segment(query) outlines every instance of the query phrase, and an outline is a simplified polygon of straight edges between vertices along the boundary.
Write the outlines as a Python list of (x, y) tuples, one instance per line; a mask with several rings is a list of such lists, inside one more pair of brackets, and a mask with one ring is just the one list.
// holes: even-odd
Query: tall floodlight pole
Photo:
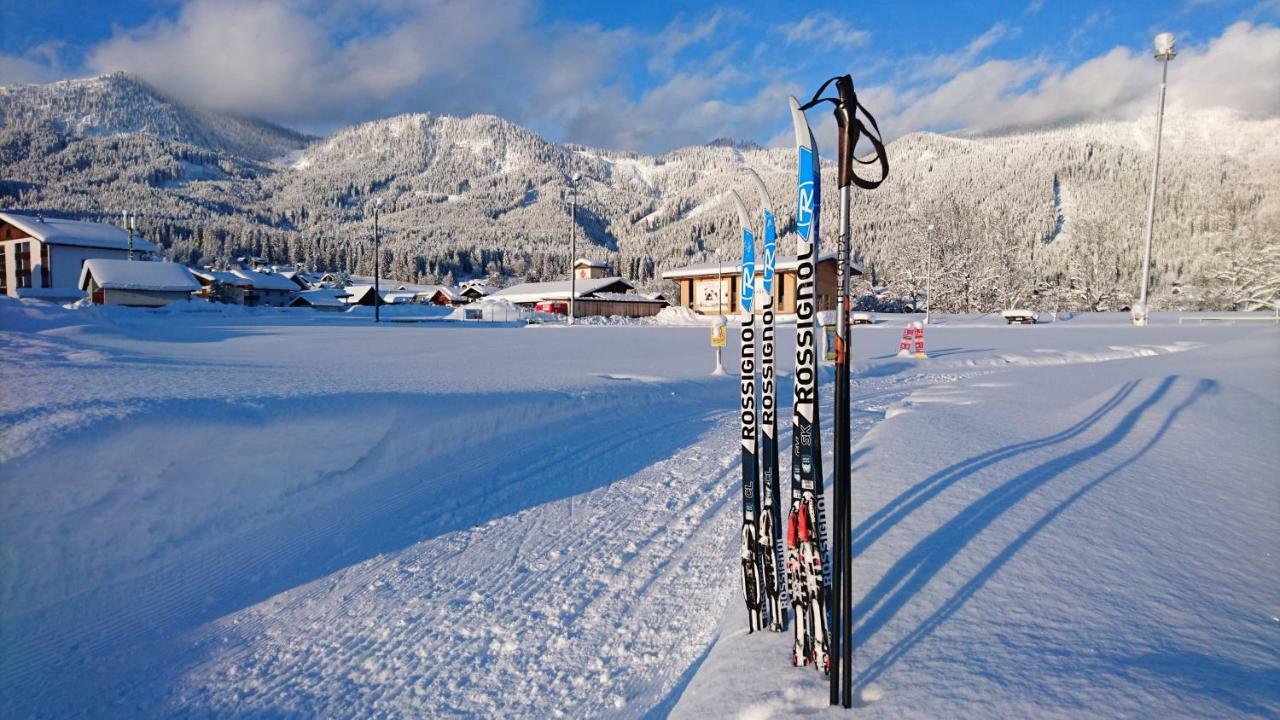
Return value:
[(382, 302), (380, 294), (380, 285), (379, 281), (380, 271), (379, 219), (379, 213), (383, 203), (383, 199), (379, 198), (373, 203), (374, 223), (375, 263), (374, 283), (375, 295), (374, 299), (375, 313), (375, 323), (380, 323), (380, 306)]
[(1133, 309), (1132, 317), (1134, 325), (1143, 326), (1148, 325), (1148, 289), (1151, 270), (1151, 253), (1153, 229), (1155, 214), (1157, 183), (1160, 159), (1162, 126), (1166, 92), (1168, 62), (1176, 56), (1174, 35), (1170, 33), (1161, 33), (1154, 37), (1155, 58), (1162, 62), (1162, 77), (1159, 92), (1155, 138), (1155, 148), (1146, 227), (1144, 256), (1141, 271), (1141, 284), (1139, 301)]
[(576, 208), (577, 183), (581, 178), (581, 174), (575, 174), (571, 179), (570, 185), (571, 193), (571, 216), (570, 233), (571, 237), (570, 288), (569, 311), (568, 324), (573, 326), (576, 315), (576, 308), (575, 304), (576, 294)]
[(927, 326), (930, 322), (931, 292), (932, 273), (931, 269), (933, 242), (934, 225), (927, 225), (927, 246), (926, 269), (926, 292), (925, 307), (926, 317), (924, 322)]

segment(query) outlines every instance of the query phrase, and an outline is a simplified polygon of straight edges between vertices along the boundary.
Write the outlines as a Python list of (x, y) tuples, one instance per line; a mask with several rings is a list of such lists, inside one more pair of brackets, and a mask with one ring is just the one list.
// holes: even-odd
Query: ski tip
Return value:
[(797, 147), (806, 147), (813, 151), (813, 137), (806, 117), (798, 101), (794, 96), (790, 96), (789, 101), (793, 123), (794, 134)]
[(750, 216), (746, 209), (745, 205), (736, 190), (730, 189), (729, 192), (738, 212), (741, 226), (743, 230), (749, 232), (751, 227)]
[(772, 213), (771, 204), (766, 186), (758, 174), (752, 169), (748, 167), (747, 171), (752, 180), (764, 212), (768, 213)]

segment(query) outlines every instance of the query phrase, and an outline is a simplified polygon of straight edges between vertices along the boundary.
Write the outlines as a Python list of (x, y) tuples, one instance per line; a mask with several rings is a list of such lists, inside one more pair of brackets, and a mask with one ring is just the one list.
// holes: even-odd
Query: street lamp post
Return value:
[(577, 183), (581, 178), (581, 174), (575, 174), (570, 181), (571, 197), (571, 220), (570, 231), (571, 239), (570, 280), (571, 285), (570, 290), (568, 325), (573, 325), (576, 314), (576, 308), (575, 304), (576, 296), (576, 208)]
[(1131, 312), (1134, 325), (1143, 326), (1148, 325), (1148, 291), (1151, 263), (1152, 236), (1155, 214), (1157, 183), (1160, 159), (1163, 116), (1166, 92), (1168, 62), (1176, 56), (1174, 35), (1170, 33), (1160, 33), (1154, 38), (1155, 58), (1162, 62), (1162, 77), (1159, 91), (1155, 137), (1155, 148), (1145, 236), (1145, 245), (1141, 276), (1140, 299)]
[(930, 324), (931, 290), (932, 273), (931, 268), (933, 240), (934, 225), (931, 224), (927, 226), (927, 246), (926, 269), (926, 290), (925, 309), (926, 317), (924, 321), (926, 325)]
[(382, 303), (380, 293), (380, 285), (379, 281), (380, 271), (379, 219), (379, 213), (383, 203), (383, 199), (379, 198), (373, 203), (374, 223), (375, 259), (374, 287), (375, 291), (374, 303), (375, 311), (375, 323), (380, 323), (380, 306)]

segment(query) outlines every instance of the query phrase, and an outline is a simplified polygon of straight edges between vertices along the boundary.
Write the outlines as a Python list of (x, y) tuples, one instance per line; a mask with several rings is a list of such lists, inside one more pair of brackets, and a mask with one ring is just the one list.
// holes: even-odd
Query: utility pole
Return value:
[(576, 308), (575, 304), (576, 296), (576, 207), (577, 183), (581, 178), (581, 174), (575, 174), (570, 180), (571, 198), (571, 223), (570, 227), (571, 243), (570, 280), (571, 285), (570, 290), (568, 325), (573, 325), (576, 314)]
[(926, 317), (923, 323), (927, 325), (930, 323), (931, 290), (932, 274), (931, 268), (934, 225), (931, 224), (927, 226), (927, 246), (926, 269), (926, 290), (925, 309)]
[(1155, 53), (1154, 57), (1162, 63), (1162, 77), (1159, 91), (1155, 140), (1155, 148), (1145, 236), (1145, 245), (1141, 275), (1140, 299), (1131, 312), (1134, 325), (1147, 326), (1149, 318), (1148, 298), (1153, 228), (1155, 216), (1157, 185), (1161, 148), (1162, 126), (1166, 92), (1168, 63), (1176, 56), (1175, 39), (1173, 33), (1160, 33), (1154, 39)]
[(380, 323), (380, 306), (382, 302), (380, 294), (380, 285), (379, 281), (380, 269), (379, 221), (379, 212), (383, 202), (383, 198), (379, 198), (373, 203), (374, 223), (375, 261), (374, 285), (375, 295), (374, 299), (375, 315), (375, 323)]

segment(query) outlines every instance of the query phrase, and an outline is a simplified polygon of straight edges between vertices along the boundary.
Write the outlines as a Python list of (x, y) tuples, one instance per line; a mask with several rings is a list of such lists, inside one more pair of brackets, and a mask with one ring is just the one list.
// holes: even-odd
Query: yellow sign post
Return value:
[(727, 325), (713, 325), (711, 329), (711, 346), (721, 348), (726, 346), (728, 334), (727, 329)]

